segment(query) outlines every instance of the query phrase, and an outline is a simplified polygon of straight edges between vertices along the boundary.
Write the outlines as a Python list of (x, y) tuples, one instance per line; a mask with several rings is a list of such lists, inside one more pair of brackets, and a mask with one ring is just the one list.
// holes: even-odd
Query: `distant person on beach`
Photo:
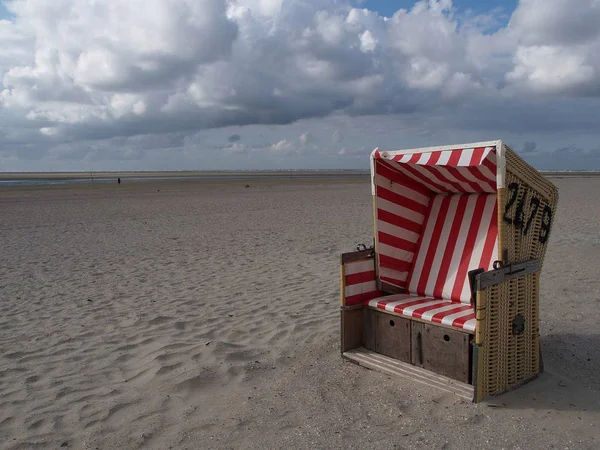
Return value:
[(121, 184), (121, 180), (119, 176), (118, 178), (118, 184), (120, 185)]

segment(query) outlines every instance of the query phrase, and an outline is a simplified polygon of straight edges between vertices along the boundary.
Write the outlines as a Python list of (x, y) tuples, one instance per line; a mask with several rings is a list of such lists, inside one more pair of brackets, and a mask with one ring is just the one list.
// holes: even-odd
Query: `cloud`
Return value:
[(597, 24), (600, 23), (600, 3), (596, 0), (579, 0), (575, 8), (570, 0), (557, 0), (550, 2), (542, 0), (521, 0), (511, 19), (508, 31), (513, 34), (517, 42), (513, 57), (514, 67), (506, 75), (506, 80), (528, 90), (535, 92), (569, 94), (576, 95), (591, 94), (596, 95), (600, 94), (600, 29)]
[(268, 149), (277, 154), (288, 154), (292, 153), (296, 151), (296, 149), (292, 142), (289, 141), (285, 139), (284, 139), (268, 147), (270, 148)]
[(339, 144), (343, 139), (343, 135), (341, 131), (339, 130), (335, 130), (332, 135), (332, 143), (335, 144)]
[[(0, 21), (0, 143), (3, 155), (24, 159), (58, 158), (67, 154), (87, 158), (91, 151), (76, 151), (96, 143), (94, 158), (118, 160), (107, 143), (118, 143), (124, 155), (161, 160), (155, 142), (164, 144), (163, 161), (176, 163), (170, 148), (185, 148), (180, 164), (189, 166), (189, 158), (212, 160), (207, 151), (234, 152), (251, 156), (289, 154), (314, 155), (319, 151), (348, 155), (364, 146), (355, 144), (344, 124), (324, 130), (322, 125), (342, 122), (369, 123), (364, 132), (372, 143), (391, 133), (365, 117), (393, 117), (392, 129), (399, 127), (428, 144), (434, 137), (443, 143), (458, 130), (466, 137), (476, 134), (551, 133), (572, 129), (597, 142), (596, 112), (600, 106), (600, 1), (581, 0), (575, 9), (570, 0), (521, 0), (509, 20), (499, 9), (481, 14), (461, 13), (450, 0), (420, 1), (387, 17), (347, 2), (260, 0), (145, 0), (90, 2), (83, 0), (20, 0), (7, 3), (13, 18)], [(226, 128), (215, 143), (208, 146), (196, 133)], [(256, 140), (245, 129), (261, 125), (264, 136)], [(299, 130), (293, 125), (306, 120), (312, 127)], [(127, 147), (140, 135), (132, 154)], [(543, 138), (530, 135), (529, 142), (542, 142)], [(236, 132), (243, 127), (244, 145)]]
[(523, 146), (523, 148), (521, 151), (521, 153), (531, 153), (536, 152), (537, 146), (536, 142), (532, 141), (526, 141)]
[(539, 151), (534, 153), (524, 154), (523, 157), (537, 168), (545, 170), (581, 170), (586, 171), (592, 169), (600, 169), (600, 151), (597, 147), (590, 149), (585, 149), (576, 145), (570, 144), (550, 152), (543, 152)]
[(147, 107), (144, 98), (140, 96), (132, 94), (122, 94), (118, 93), (113, 95), (110, 100), (110, 110), (115, 118), (119, 118), (127, 114), (142, 115), (145, 113)]
[(301, 134), (299, 139), (301, 143), (302, 146), (307, 146), (313, 139), (312, 135), (308, 132), (305, 132)]
[[(302, 118), (321, 117), (337, 111), (355, 115), (374, 112), (376, 108), (394, 112), (412, 110), (418, 103), (407, 90), (414, 89), (436, 90), (455, 77), (454, 67), (464, 66), (455, 24), (444, 15), (450, 2), (419, 3), (410, 11), (400, 11), (388, 22), (372, 11), (355, 9), (342, 3), (325, 6), (316, 0), (301, 3), (272, 1), (177, 0), (152, 0), (149, 5), (138, 0), (130, 2), (106, 2), (93, 8), (81, 0), (65, 0), (49, 3), (42, 0), (24, 0), (9, 5), (16, 18), (9, 26), (14, 40), (18, 30), (31, 30), (33, 46), (18, 65), (12, 59), (3, 74), (2, 103), (14, 111), (26, 111), (25, 118), (43, 120), (64, 130), (64, 134), (93, 134), (92, 129), (107, 128), (106, 136), (134, 134), (152, 129), (160, 121), (165, 132), (193, 127), (182, 124), (192, 122), (197, 129), (254, 123), (285, 124)], [(450, 84), (467, 83), (470, 76), (458, 74), (463, 79)], [(458, 57), (454, 64), (447, 63), (450, 56)], [(33, 40), (39, 34), (47, 38)]]
[(247, 143), (235, 142), (224, 145), (216, 145), (215, 147), (225, 154), (234, 155), (241, 155), (262, 156), (267, 155), (270, 157), (284, 157), (300, 154), (300, 151), (294, 143), (286, 139), (282, 139), (274, 143)]
[(360, 157), (364, 158), (364, 157), (368, 152), (369, 154), (369, 150), (367, 147), (363, 146), (362, 147), (356, 148), (348, 148), (344, 147), (339, 150), (338, 155), (348, 157)]
[(596, 0), (579, 0), (575, 9), (571, 0), (554, 0), (550, 2), (543, 0), (521, 0), (511, 19), (511, 26), (518, 30), (523, 45), (573, 45), (593, 43), (600, 35), (598, 24), (600, 20), (600, 6)]
[(365, 30), (360, 36), (360, 48), (363, 53), (372, 52), (376, 49), (377, 45), (377, 41), (369, 30)]
[(245, 144), (239, 143), (233, 143), (231, 144), (226, 146), (222, 149), (225, 153), (237, 155), (247, 154), (251, 149), (248, 148)]
[(581, 154), (585, 152), (586, 151), (582, 148), (572, 145), (569, 146), (560, 148), (554, 150), (554, 153), (567, 154)]
[(526, 84), (531, 90), (545, 92), (572, 92), (593, 91), (598, 89), (597, 68), (590, 64), (585, 51), (568, 47), (553, 46), (543, 45), (545, 46), (519, 47), (515, 55), (515, 68), (507, 74), (506, 78), (509, 82)]

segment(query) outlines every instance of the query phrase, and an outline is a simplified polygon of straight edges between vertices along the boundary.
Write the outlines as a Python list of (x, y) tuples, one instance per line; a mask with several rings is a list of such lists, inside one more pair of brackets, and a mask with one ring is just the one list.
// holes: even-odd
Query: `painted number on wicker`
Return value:
[[(543, 206), (541, 201), (531, 190), (528, 186), (522, 186), (518, 183), (514, 182), (508, 185), (509, 197), (505, 207), (503, 218), (506, 223), (513, 225), (525, 235), (529, 233), (532, 224), (536, 217), (541, 206), (542, 206), (542, 219), (538, 239), (540, 243), (544, 244), (547, 240), (550, 230), (552, 215), (552, 210), (549, 204), (544, 203)], [(529, 206), (529, 214), (527, 218), (525, 208), (527, 204), (527, 198), (531, 195)], [(518, 196), (521, 191), (522, 195)], [(513, 212), (513, 205), (515, 207)]]
[(549, 205), (545, 205), (542, 215), (542, 220), (540, 232), (539, 237), (539, 241), (542, 243), (546, 243), (550, 230), (552, 214), (552, 211)]

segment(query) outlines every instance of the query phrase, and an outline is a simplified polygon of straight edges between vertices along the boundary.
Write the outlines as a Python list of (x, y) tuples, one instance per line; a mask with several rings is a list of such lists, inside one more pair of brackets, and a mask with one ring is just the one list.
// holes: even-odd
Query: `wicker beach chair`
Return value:
[(557, 188), (501, 141), (384, 152), (377, 149), (371, 153), (371, 173), (374, 204), (374, 246), (341, 255), (341, 350), (343, 357), (369, 368), (393, 374), (403, 375), (475, 401), (505, 392), (535, 378), (543, 370), (539, 338), (539, 291), (540, 275), (558, 199)]

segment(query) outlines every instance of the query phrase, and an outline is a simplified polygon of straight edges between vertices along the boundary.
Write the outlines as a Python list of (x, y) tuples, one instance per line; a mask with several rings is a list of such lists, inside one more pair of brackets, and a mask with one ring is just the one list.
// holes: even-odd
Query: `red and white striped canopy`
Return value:
[(378, 162), (386, 166), (400, 177), (409, 182), (417, 184), (434, 193), (495, 193), (499, 187), (498, 178), (498, 160), (503, 154), (501, 140), (472, 144), (393, 151), (380, 151), (376, 149), (372, 154), (372, 175), (376, 175)]

